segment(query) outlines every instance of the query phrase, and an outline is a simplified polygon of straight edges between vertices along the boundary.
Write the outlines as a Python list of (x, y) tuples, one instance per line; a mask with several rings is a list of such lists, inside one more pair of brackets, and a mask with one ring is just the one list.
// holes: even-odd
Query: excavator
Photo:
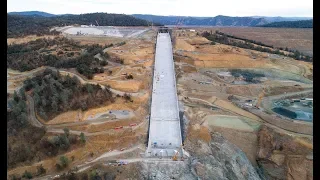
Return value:
[(172, 158), (173, 161), (177, 161), (177, 157), (179, 152), (177, 151), (173, 157)]
[(262, 100), (265, 95), (265, 89), (264, 87), (262, 91), (259, 95), (259, 97), (257, 102), (255, 106), (258, 110), (260, 106)]
[(266, 86), (264, 87), (263, 88), (260, 94), (259, 95), (258, 100), (255, 106), (253, 107), (256, 107), (257, 109), (261, 109), (259, 108), (263, 98), (264, 98), (264, 97), (266, 93), (269, 89), (268, 88), (268, 84), (270, 81), (271, 80), (266, 80), (268, 81), (265, 81)]
[[(179, 151), (176, 151), (176, 152), (172, 158), (173, 161), (177, 161), (178, 159), (178, 157)], [(179, 149), (180, 150), (182, 150), (182, 144)]]

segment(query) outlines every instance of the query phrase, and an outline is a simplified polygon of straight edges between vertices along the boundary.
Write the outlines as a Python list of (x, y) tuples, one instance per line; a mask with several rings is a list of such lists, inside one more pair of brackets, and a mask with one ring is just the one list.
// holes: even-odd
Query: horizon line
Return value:
[[(279, 16), (280, 15), (272, 16), (257, 15), (239, 16), (235, 16), (223, 15), (209, 16), (194, 16), (176, 15), (164, 15), (150, 14), (146, 14), (140, 13), (142, 14), (137, 13), (140, 15), (145, 15), (162, 16), (166, 16), (171, 17), (169, 16), (186, 17), (201, 17), (210, 18), (218, 16), (238, 17), (263, 17), (276, 17), (293, 18), (313, 18), (313, 16)], [(99, 12), (89, 12), (77, 14), (70, 13), (58, 14), (47, 12), (39, 10), (29, 10), (25, 11), (15, 11), (7, 12), (7, 14), (10, 13), (16, 13), (27, 12), (31, 12), (33, 11), (46, 13), (56, 15), (63, 15), (65, 14), (76, 15), (86, 14), (99, 13), (118, 14), (131, 15), (135, 15), (135, 14), (117, 13)]]

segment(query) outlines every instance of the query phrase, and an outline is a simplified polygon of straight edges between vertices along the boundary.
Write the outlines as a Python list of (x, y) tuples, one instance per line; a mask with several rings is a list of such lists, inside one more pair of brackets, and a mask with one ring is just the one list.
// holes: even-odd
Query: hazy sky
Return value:
[(33, 11), (31, 10), (43, 11), (55, 14), (65, 14), (67, 13), (76, 14), (98, 12), (133, 14), (143, 14), (166, 15), (193, 16), (203, 16), (212, 17), (217, 15), (238, 16), (252, 16), (256, 15), (261, 16), (308, 17), (313, 17), (313, 0), (265, 0), (261, 1), (255, 0), (7, 0), (7, 12), (18, 11)]

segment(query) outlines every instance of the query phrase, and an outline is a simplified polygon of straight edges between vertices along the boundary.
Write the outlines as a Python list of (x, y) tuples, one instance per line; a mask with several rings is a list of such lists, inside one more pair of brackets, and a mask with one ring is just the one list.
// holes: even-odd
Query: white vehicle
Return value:
[(60, 175), (56, 175), (52, 178), (56, 178), (60, 177)]

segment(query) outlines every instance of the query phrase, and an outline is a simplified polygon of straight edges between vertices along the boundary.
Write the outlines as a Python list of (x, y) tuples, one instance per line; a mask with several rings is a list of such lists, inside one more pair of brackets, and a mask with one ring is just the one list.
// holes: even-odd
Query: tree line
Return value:
[[(215, 33), (204, 31), (201, 35), (211, 41), (212, 41), (211, 44), (214, 45), (216, 41), (217, 42), (223, 44), (234, 46), (246, 49), (256, 50), (257, 51), (270, 53), (290, 57), (297, 60), (300, 60), (308, 62), (312, 62), (313, 58), (300, 52), (297, 50), (291, 50), (286, 47), (287, 48), (279, 48), (274, 50), (273, 48), (263, 46), (267, 46), (262, 43), (258, 42), (259, 44), (255, 41), (230, 35), (227, 35), (218, 31)], [(235, 39), (240, 39), (244, 41), (246, 42), (244, 42), (232, 40)], [(279, 51), (281, 50), (283, 50), (289, 52), (291, 53), (285, 54), (286, 53)], [(255, 44), (259, 45), (260, 46), (255, 46)], [(234, 38), (232, 39), (229, 38)]]
[(227, 34), (219, 31), (216, 31), (216, 35), (217, 34), (231, 38), (245, 41), (251, 43), (256, 44), (262, 46), (268, 47), (271, 48), (275, 48), (271, 45), (267, 45), (261, 42), (248, 39), (239, 37), (232, 35)]
[(307, 20), (291, 21), (285, 21), (269, 23), (264, 25), (260, 25), (259, 27), (267, 27), (284, 28), (313, 28), (313, 20), (311, 19), (312, 20)]

